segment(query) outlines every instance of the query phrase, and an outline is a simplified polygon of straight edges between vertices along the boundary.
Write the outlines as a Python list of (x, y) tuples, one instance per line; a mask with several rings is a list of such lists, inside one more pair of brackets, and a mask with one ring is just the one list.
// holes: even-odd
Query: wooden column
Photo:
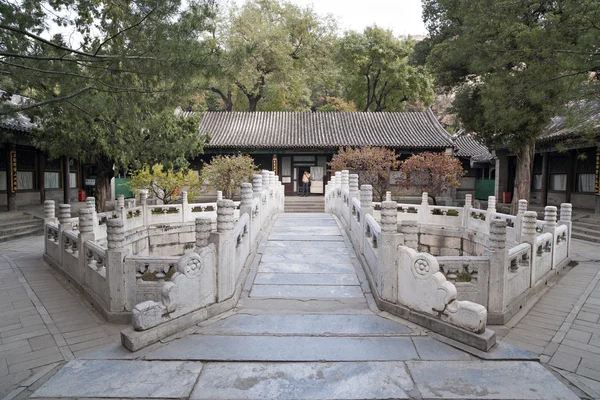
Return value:
[(8, 211), (16, 211), (17, 209), (16, 201), (17, 191), (17, 158), (16, 149), (15, 145), (9, 145), (7, 152), (7, 157), (9, 161), (8, 165), (7, 176), (7, 207)]
[(70, 204), (70, 172), (69, 157), (65, 156), (63, 156), (63, 204)]
[(575, 160), (576, 154), (574, 151), (570, 151), (568, 160), (567, 169), (566, 191), (565, 194), (565, 203), (571, 203), (571, 194), (572, 194), (575, 181), (575, 172), (576, 174), (575, 165)]
[(549, 152), (543, 152), (542, 155), (542, 174), (541, 193), (540, 206), (547, 206), (548, 191), (549, 171)]
[(38, 187), (41, 195), (40, 198), (43, 204), (46, 199), (45, 194), (45, 175), (46, 159), (46, 155), (40, 151), (38, 154), (38, 164), (39, 168), (38, 169), (39, 173), (37, 178), (38, 182)]

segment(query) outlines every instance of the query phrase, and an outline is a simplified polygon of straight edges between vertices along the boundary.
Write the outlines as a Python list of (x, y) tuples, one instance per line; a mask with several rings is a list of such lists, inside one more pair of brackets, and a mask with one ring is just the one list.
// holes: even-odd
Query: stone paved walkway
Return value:
[[(324, 214), (279, 215), (267, 241), (260, 246), (258, 268), (251, 272), (237, 309), (133, 354), (115, 344), (71, 361), (34, 393), (33, 398), (108, 398), (277, 399), (480, 398), (493, 399), (577, 399), (575, 395), (537, 361), (485, 361), (431, 338), (424, 329), (376, 309), (363, 273), (346, 239), (331, 216)], [(511, 354), (525, 359), (531, 354), (512, 347)]]
[(579, 388), (581, 397), (600, 399), (600, 252), (598, 245), (573, 239), (572, 244), (573, 248), (572, 257), (578, 264), (566, 273), (561, 280), (545, 292), (534, 306), (517, 314), (505, 327), (490, 327), (503, 337), (503, 342), (512, 344), (540, 355), (540, 360), (549, 365)]
[(74, 288), (42, 260), (43, 248), (42, 235), (0, 244), (0, 398), (26, 398), (50, 376), (56, 372), (65, 362), (102, 348), (109, 344), (120, 343), (120, 332), (125, 326), (107, 324)]

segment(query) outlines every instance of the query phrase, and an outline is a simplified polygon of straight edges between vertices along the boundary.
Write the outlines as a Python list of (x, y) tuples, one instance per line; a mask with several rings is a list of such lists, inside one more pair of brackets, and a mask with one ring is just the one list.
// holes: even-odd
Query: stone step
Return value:
[(600, 238), (600, 231), (587, 228), (585, 228), (573, 227), (572, 234), (575, 234), (587, 236), (596, 237)]
[(600, 230), (600, 221), (585, 219), (586, 220), (582, 220), (573, 222), (573, 227), (584, 228), (590, 228), (596, 230)]
[(397, 336), (413, 334), (413, 330), (405, 325), (374, 315), (322, 314), (288, 314), (262, 315), (236, 314), (204, 327), (196, 333), (204, 335), (229, 335), (242, 336), (249, 335), (274, 336), (355, 336)]
[(6, 225), (4, 226), (0, 226), (0, 236), (9, 236), (15, 234), (32, 230), (41, 230), (43, 233), (44, 227), (43, 222), (32, 220), (25, 224), (21, 224), (13, 226)]
[(31, 215), (23, 213), (15, 213), (11, 212), (9, 213), (0, 213), (0, 224), (4, 224), (14, 222), (31, 220), (35, 218)]
[(89, 360), (77, 359), (69, 362), (65, 367), (36, 390), (30, 398), (110, 398), (147, 399), (184, 398), (194, 400), (220, 400), (279, 399), (283, 400), (396, 399), (424, 398), (431, 399), (528, 399), (533, 400), (552, 399), (575, 400), (579, 398), (539, 363), (527, 361), (494, 362), (490, 361), (469, 361), (307, 362), (260, 363), (254, 362), (216, 362), (204, 364), (199, 362), (123, 360)]
[(599, 237), (591, 236), (584, 234), (573, 232), (571, 237), (574, 239), (577, 239), (589, 242), (596, 243), (600, 243), (600, 239)]
[[(202, 335), (196, 334), (170, 343), (165, 346), (151, 352), (144, 357), (146, 360), (199, 361), (250, 361), (275, 362), (290, 361), (294, 362), (311, 361), (394, 361), (417, 360), (419, 356), (410, 337), (405, 336), (387, 337), (343, 337), (299, 336), (244, 336)], [(456, 354), (464, 354), (460, 351), (456, 350)]]
[(33, 228), (25, 230), (22, 230), (17, 233), (15, 233), (7, 235), (0, 236), (0, 242), (5, 242), (25, 237), (39, 235), (43, 235), (44, 231), (43, 227), (41, 228)]
[(44, 221), (40, 219), (35, 219), (29, 218), (27, 219), (22, 219), (7, 221), (0, 221), (0, 232), (6, 229), (10, 229), (14, 228), (31, 226), (33, 225), (40, 226), (44, 226)]

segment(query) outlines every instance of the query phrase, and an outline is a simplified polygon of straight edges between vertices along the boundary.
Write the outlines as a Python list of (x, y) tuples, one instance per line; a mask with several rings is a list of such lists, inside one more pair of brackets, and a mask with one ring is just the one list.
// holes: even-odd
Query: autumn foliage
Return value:
[(350, 172), (359, 174), (359, 185), (366, 184), (372, 185), (373, 189), (373, 196), (381, 201), (385, 198), (385, 194), (389, 187), (390, 172), (398, 168), (399, 163), (395, 151), (382, 147), (367, 146), (355, 148), (348, 147), (344, 149), (340, 148), (338, 154), (334, 155), (329, 165), (333, 171), (349, 170)]
[(460, 179), (464, 176), (466, 172), (463, 168), (460, 160), (444, 153), (437, 153), (425, 152), (423, 153), (415, 154), (403, 161), (400, 167), (403, 177), (401, 181), (401, 186), (408, 188), (416, 188), (428, 193), (435, 203), (435, 198), (439, 196), (452, 187), (458, 187), (460, 184)]

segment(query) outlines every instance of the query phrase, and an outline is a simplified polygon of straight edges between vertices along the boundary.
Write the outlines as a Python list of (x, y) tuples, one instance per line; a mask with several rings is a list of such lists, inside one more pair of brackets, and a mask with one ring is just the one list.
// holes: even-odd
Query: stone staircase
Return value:
[(44, 224), (43, 220), (34, 216), (20, 212), (9, 212), (5, 213), (0, 213), (0, 242), (4, 242), (17, 239), (23, 237), (43, 234), (44, 230)]
[(572, 238), (578, 239), (590, 242), (600, 243), (600, 216), (591, 215), (587, 215), (573, 221), (572, 228)]
[(286, 196), (285, 198), (284, 213), (323, 213), (324, 211), (325, 200), (323, 196), (319, 195), (313, 195), (308, 197), (292, 196)]

